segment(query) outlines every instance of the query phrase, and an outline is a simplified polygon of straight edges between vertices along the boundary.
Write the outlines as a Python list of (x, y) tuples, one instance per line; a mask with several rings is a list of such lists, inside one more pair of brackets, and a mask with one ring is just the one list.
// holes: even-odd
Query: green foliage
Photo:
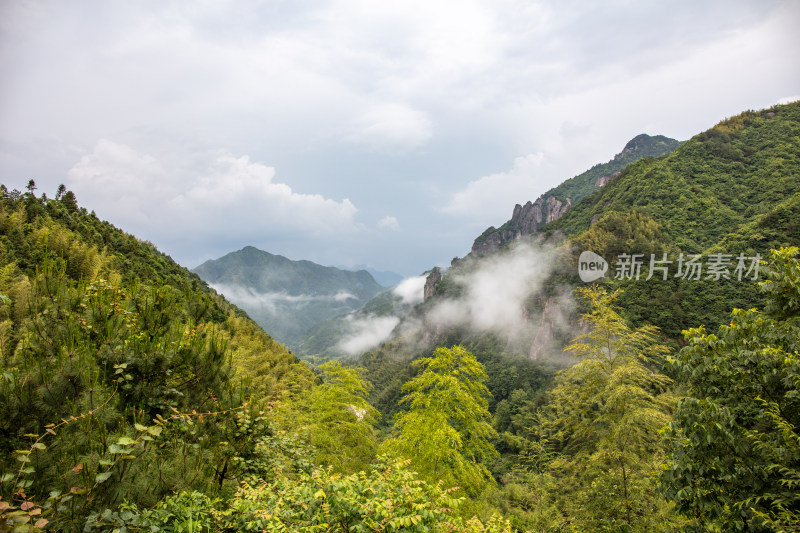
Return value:
[(345, 367), (337, 360), (317, 366), (321, 382), (310, 389), (290, 408), (294, 414), (293, 425), (297, 431), (308, 435), (307, 439), (314, 448), (316, 463), (325, 466), (332, 466), (335, 472), (352, 473), (366, 468), (374, 458), (377, 445), (377, 434), (374, 428), (378, 414), (375, 408), (366, 401), (371, 385), (363, 379), (358, 369)]
[[(542, 195), (543, 200), (553, 197), (563, 202), (569, 199), (573, 206), (598, 189), (597, 182), (600, 177), (610, 177), (620, 172), (629, 165), (641, 159), (659, 157), (673, 151), (681, 144), (677, 141), (663, 136), (650, 136), (642, 133), (627, 143), (622, 152), (606, 163), (596, 165), (579, 175), (569, 179)], [(510, 220), (497, 229), (490, 227), (474, 241), (476, 245), (481, 243), (494, 234), (502, 235), (505, 230), (514, 230)]]
[(768, 270), (769, 280), (760, 284), (767, 297), (765, 311), (734, 309), (729, 326), (721, 325), (717, 334), (707, 333), (703, 327), (685, 331), (688, 346), (670, 361), (687, 387), (687, 397), (682, 399), (665, 434), (669, 454), (661, 479), (665, 494), (676, 503), (677, 509), (693, 520), (697, 530), (742, 531), (796, 531), (800, 525), (800, 388), (800, 270), (797, 247), (774, 250)]
[(412, 365), (422, 368), (421, 373), (402, 387), (405, 395), (402, 401), (409, 409), (397, 415), (394, 433), (383, 445), (384, 449), (397, 456), (412, 458), (412, 465), (426, 479), (434, 481), (442, 480), (448, 486), (459, 485), (474, 497), (492, 483), (487, 465), (497, 454), (490, 441), (497, 435), (491, 424), (488, 408), (485, 368), (460, 345), (449, 349), (439, 347), (431, 357), (417, 359)]
[[(566, 234), (576, 242), (574, 260), (583, 249), (590, 249), (612, 262), (620, 252), (660, 255), (664, 251), (673, 261), (681, 253), (766, 255), (769, 249), (797, 244), (800, 228), (800, 104), (792, 103), (757, 112), (749, 111), (727, 120), (687, 141), (673, 152), (659, 159), (639, 161), (628, 166), (619, 177), (574, 206), (563, 216), (540, 230), (544, 238), (558, 238)], [(681, 331), (698, 325), (724, 322), (732, 307), (748, 308), (758, 305), (760, 300), (755, 283), (715, 280), (651, 279), (646, 282), (633, 280), (615, 281), (615, 286), (625, 289), (620, 304), (634, 325), (657, 324), (671, 339), (682, 339)]]
[(452, 496), (453, 490), (443, 490), (440, 485), (432, 485), (417, 479), (416, 474), (406, 469), (407, 463), (389, 460), (384, 457), (369, 470), (346, 476), (327, 470), (315, 470), (292, 479), (281, 474), (270, 480), (243, 484), (232, 498), (226, 500), (214, 499), (199, 493), (182, 493), (166, 499), (151, 510), (141, 510), (134, 506), (124, 506), (120, 512), (108, 511), (93, 518), (87, 526), (87, 530), (148, 531), (222, 531), (369, 532), (511, 533), (510, 524), (495, 516), (484, 522), (474, 518), (466, 521), (453, 514), (464, 499)]
[[(310, 379), (310, 372), (238, 311), (207, 288), (199, 279), (152, 248), (69, 203), (69, 191), (52, 200), (0, 190), (0, 406), (0, 524), (15, 523), (23, 528), (40, 523), (60, 531), (79, 530), (88, 514), (129, 501), (149, 507), (176, 490), (200, 490), (211, 495), (232, 490), (240, 480), (268, 474), (275, 469), (252, 459), (264, 444), (288, 441), (261, 417), (245, 411), (244, 394), (265, 407), (285, 391), (300, 391)], [(234, 378), (235, 366), (254, 375), (243, 388)], [(259, 367), (247, 368), (258, 353)]]
[(577, 530), (596, 531), (651, 531), (668, 529), (667, 506), (659, 497), (652, 480), (660, 455), (658, 430), (667, 422), (671, 399), (668, 378), (652, 369), (652, 364), (669, 350), (657, 342), (657, 329), (651, 326), (631, 329), (613, 306), (620, 292), (609, 293), (602, 288), (591, 287), (578, 290), (592, 308), (582, 316), (588, 331), (577, 337), (567, 349), (580, 359), (574, 366), (559, 373), (545, 408), (529, 419), (531, 430), (526, 439), (516, 439), (515, 446), (520, 450), (518, 468), (505, 481), (503, 490), (507, 500), (504, 505), (522, 526), (554, 531), (568, 524)]
[(718, 242), (726, 235), (760, 214), (764, 214), (783, 201), (800, 193), (797, 175), (800, 164), (800, 104), (795, 103), (757, 112), (746, 112), (692, 138), (670, 154), (660, 159), (640, 161), (627, 167), (620, 177), (596, 192), (546, 228), (557, 229), (575, 235), (589, 228), (593, 217), (612, 211), (623, 213), (636, 210), (646, 213), (659, 223), (665, 236), (680, 249), (696, 253)]

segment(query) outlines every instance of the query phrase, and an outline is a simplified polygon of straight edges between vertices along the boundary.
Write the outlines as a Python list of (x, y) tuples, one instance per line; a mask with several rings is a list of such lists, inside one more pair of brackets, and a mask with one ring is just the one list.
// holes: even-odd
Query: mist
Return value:
[(546, 279), (551, 275), (555, 260), (555, 253), (551, 250), (524, 244), (516, 246), (507, 252), (475, 260), (460, 272), (453, 274), (453, 281), (464, 288), (461, 296), (455, 299), (448, 299), (435, 305), (426, 318), (428, 322), (440, 327), (465, 327), (478, 332), (491, 331), (513, 340), (530, 333), (531, 321), (525, 312), (527, 299), (540, 292)]
[(349, 335), (337, 344), (337, 348), (349, 355), (356, 355), (373, 348), (391, 337), (394, 328), (399, 324), (401, 319), (396, 316), (384, 316), (382, 317), (372, 316), (364, 318), (356, 318), (350, 315), (346, 318), (349, 331)]
[(262, 293), (248, 287), (224, 284), (210, 284), (208, 285), (236, 305), (246, 309), (259, 309), (274, 315), (279, 313), (279, 306), (284, 305), (300, 306), (304, 304), (317, 301), (343, 302), (352, 299), (358, 299), (355, 295), (346, 291), (340, 291), (334, 294), (320, 295), (294, 295), (283, 292), (276, 292)]

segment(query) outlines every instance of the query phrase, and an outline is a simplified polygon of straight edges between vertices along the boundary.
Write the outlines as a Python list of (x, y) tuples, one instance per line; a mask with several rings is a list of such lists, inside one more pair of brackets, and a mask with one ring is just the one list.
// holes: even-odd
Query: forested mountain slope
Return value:
[[(566, 233), (574, 244), (572, 260), (577, 264), (577, 252), (590, 249), (615, 264), (620, 254), (643, 253), (645, 262), (641, 281), (622, 276), (618, 283), (625, 288), (624, 306), (629, 316), (637, 323), (649, 322), (658, 325), (673, 338), (679, 337), (681, 330), (700, 324), (718, 323), (732, 307), (749, 308), (758, 304), (759, 298), (755, 284), (742, 282), (735, 272), (739, 257), (765, 257), (769, 249), (798, 244), (800, 238), (800, 102), (757, 111), (748, 111), (724, 121), (684, 143), (674, 152), (660, 159), (638, 162), (628, 167), (617, 180), (588, 197), (563, 217), (544, 228), (543, 239)], [(697, 280), (678, 276), (678, 260), (681, 255), (700, 254), (706, 269)], [(662, 280), (661, 273), (648, 281), (650, 254), (665, 254), (673, 263), (667, 280)], [(714, 254), (721, 254), (730, 280), (709, 275), (708, 262)], [(612, 269), (609, 278), (618, 274)]]
[(384, 290), (366, 270), (352, 271), (319, 265), (307, 260), (295, 261), (248, 246), (217, 259), (207, 261), (194, 269), (195, 273), (245, 310), (260, 325), (281, 341), (296, 349), (308, 335), (308, 330), (328, 319), (360, 308), (373, 297)]
[(0, 186), (0, 447), (0, 515), (14, 500), (35, 522), (44, 518), (58, 529), (80, 530), (88, 514), (132, 500), (149, 507), (178, 489), (207, 490), (236, 486), (246, 471), (236, 458), (253, 453), (255, 443), (246, 439), (232, 443), (248, 406), (263, 405), (311, 382), (311, 372), (289, 352), (193, 274), (148, 244), (79, 208), (72, 193), (60, 191), (56, 199), (35, 196), (33, 182), (25, 194)]
[[(547, 286), (579, 286), (584, 283), (578, 278), (578, 258), (581, 251), (591, 250), (610, 262), (605, 278), (626, 290), (622, 303), (627, 317), (637, 324), (649, 323), (659, 326), (671, 338), (678, 339), (682, 330), (697, 324), (717, 323), (734, 307), (748, 308), (758, 304), (757, 287), (736, 271), (741, 256), (748, 270), (757, 256), (764, 257), (770, 249), (800, 243), (800, 102), (757, 111), (748, 111), (727, 120), (681, 144), (675, 151), (658, 158), (642, 159), (627, 166), (618, 177), (584, 198), (558, 219), (538, 228), (535, 234), (517, 236), (506, 244), (558, 242), (561, 250)], [(691, 254), (702, 254), (699, 261), (707, 263), (712, 254), (722, 254), (724, 276), (714, 276), (703, 270), (696, 281), (678, 273), (680, 254), (687, 260)], [(642, 254), (639, 279), (619, 273), (617, 259), (622, 255)], [(437, 283), (437, 293), (444, 298), (453, 293), (454, 283), (464, 268), (455, 266)], [(667, 280), (660, 270), (649, 280), (651, 254), (661, 261), (666, 253)], [(545, 309), (547, 298), (532, 298), (528, 314), (536, 317)]]
[[(366, 400), (370, 386), (357, 371), (332, 362), (312, 370), (194, 275), (145, 243), (113, 227), (77, 205), (74, 195), (60, 186), (55, 199), (36, 196), (33, 180), (25, 194), (0, 187), (0, 530), (31, 533), (46, 531), (306, 531), (395, 530), (508, 533), (510, 526), (498, 516), (472, 517), (457, 488), (438, 486), (434, 475), (421, 479), (401, 456), (377, 456), (376, 411)], [(472, 418), (487, 426), (489, 413), (484, 409)]]
[(644, 158), (658, 157), (671, 152), (679, 146), (680, 142), (661, 135), (655, 136), (640, 134), (628, 142), (621, 152), (608, 162), (596, 165), (579, 175), (569, 179), (542, 195), (533, 202), (529, 201), (523, 205), (517, 204), (514, 209), (512, 218), (497, 229), (490, 227), (473, 242), (472, 254), (490, 253), (496, 251), (502, 246), (515, 239), (535, 233), (539, 228), (561, 217), (573, 206), (580, 202), (583, 198), (617, 178), (622, 170), (632, 163)]

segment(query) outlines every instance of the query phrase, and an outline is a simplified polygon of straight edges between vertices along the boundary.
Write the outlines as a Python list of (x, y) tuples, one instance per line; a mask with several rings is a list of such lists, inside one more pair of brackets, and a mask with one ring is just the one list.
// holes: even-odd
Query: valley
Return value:
[[(288, 258), (249, 246), (188, 270), (152, 245), (101, 219), (65, 187), (48, 198), (31, 179), (25, 192), (0, 186), (0, 449), (0, 524), (14, 531), (281, 531), (702, 531), (793, 531), (800, 525), (798, 420), (800, 282), (800, 102), (732, 116), (682, 142), (660, 136), (637, 136), (616, 156), (533, 199), (520, 198), (508, 222), (482, 232), (465, 255), (387, 288), (365, 270), (351, 271)], [(589, 250), (599, 275), (584, 283), (579, 273), (579, 256)]]

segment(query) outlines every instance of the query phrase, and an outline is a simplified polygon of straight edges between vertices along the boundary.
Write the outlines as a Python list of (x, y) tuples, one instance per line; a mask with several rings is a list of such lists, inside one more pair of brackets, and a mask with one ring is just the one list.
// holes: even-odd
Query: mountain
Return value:
[(150, 244), (109, 224), (77, 204), (74, 194), (60, 187), (55, 198), (34, 196), (35, 184), (32, 179), (25, 194), (0, 185), (0, 418), (0, 528), (4, 531), (84, 531), (89, 521), (108, 516), (124, 502), (151, 508), (178, 489), (213, 494), (236, 488), (244, 472), (234, 458), (255, 456), (260, 446), (253, 437), (260, 408), (278, 400), (286, 390), (301, 391), (314, 378), (309, 368), (203, 281)]
[(295, 261), (248, 246), (217, 259), (207, 261), (194, 269), (195, 273), (217, 290), (241, 307), (260, 325), (277, 339), (295, 349), (306, 336), (308, 330), (317, 324), (335, 316), (359, 309), (373, 297), (384, 290), (366, 270), (350, 271), (321, 265), (305, 260)]
[[(733, 307), (748, 308), (759, 305), (760, 298), (756, 284), (738, 279), (739, 256), (748, 260), (744, 266), (751, 268), (756, 257), (766, 257), (770, 249), (800, 243), (800, 102), (736, 115), (691, 138), (669, 153), (656, 158), (643, 158), (628, 165), (612, 179), (578, 201), (554, 220), (546, 221), (527, 232), (506, 233), (504, 242), (496, 229), (477, 238), (485, 253), (511, 250), (526, 243), (559, 243), (558, 266), (554, 268), (545, 286), (577, 287), (583, 285), (577, 274), (578, 255), (588, 249), (609, 261), (610, 271), (602, 281), (625, 289), (620, 304), (634, 324), (657, 324), (671, 339), (680, 339), (682, 330), (702, 324), (720, 323)], [(716, 277), (706, 269), (697, 280), (677, 275), (680, 255), (699, 254), (707, 264), (711, 256), (718, 253), (725, 275)], [(534, 329), (553, 326), (546, 310), (554, 295), (533, 295), (524, 313), (537, 319), (529, 325)], [(614, 259), (642, 253), (641, 280), (620, 274), (614, 267)], [(444, 275), (435, 292), (442, 298), (454, 297), (453, 281), (463, 276), (464, 269), (457, 266)], [(651, 253), (673, 268), (665, 280), (661, 272), (648, 281)], [(492, 236), (499, 245), (490, 248), (487, 238)], [(575, 185), (575, 178), (553, 190)]]
[(365, 270), (370, 273), (379, 284), (385, 287), (393, 287), (399, 284), (404, 278), (402, 275), (392, 271), (381, 271), (362, 264), (351, 267), (341, 266), (337, 266), (337, 268), (354, 271)]
[(680, 145), (679, 141), (663, 136), (652, 136), (645, 134), (640, 134), (628, 142), (620, 153), (608, 162), (596, 165), (585, 172), (566, 181), (542, 195), (533, 202), (529, 201), (523, 205), (517, 204), (514, 208), (511, 219), (498, 228), (490, 227), (474, 241), (471, 252), (476, 255), (492, 253), (509, 241), (534, 233), (541, 227), (558, 219), (583, 198), (617, 178), (622, 170), (630, 164), (644, 158), (658, 157), (673, 151)]
[[(714, 127), (695, 136), (670, 154), (658, 160), (638, 162), (624, 170), (617, 179), (608, 186), (595, 192), (559, 220), (547, 226), (546, 232), (560, 231), (574, 237), (587, 230), (610, 213), (624, 214), (636, 211), (651, 218), (659, 224), (666, 240), (687, 251), (698, 252), (722, 241), (726, 235), (739, 230), (797, 195), (800, 182), (798, 167), (800, 148), (800, 102), (757, 111), (748, 111), (719, 123)], [(776, 239), (760, 239), (762, 246), (774, 245), (797, 236), (796, 226), (783, 226), (790, 234), (779, 233)]]
[[(570, 361), (561, 349), (580, 332), (576, 327), (582, 309), (573, 296), (574, 288), (587, 286), (578, 276), (578, 258), (582, 251), (591, 251), (609, 261), (609, 271), (596, 282), (625, 290), (618, 302), (627, 321), (636, 326), (651, 324), (659, 327), (666, 341), (679, 346), (683, 329), (723, 323), (733, 307), (750, 308), (763, 305), (756, 283), (735, 273), (739, 253), (746, 257), (746, 268), (759, 253), (764, 259), (771, 248), (800, 244), (800, 102), (739, 114), (693, 137), (668, 153), (656, 158), (646, 157), (622, 167), (615, 178), (585, 194), (557, 219), (538, 225), (535, 232), (515, 234), (493, 249), (454, 260), (448, 270), (435, 269), (427, 276), (424, 301), (398, 314), (394, 334), (383, 339), (381, 345), (358, 358), (375, 386), (376, 405), (390, 417), (404, 381), (414, 374), (407, 362), (437, 347), (463, 343), (487, 368), (493, 401), (502, 402), (516, 390), (536, 391), (537, 385), (524, 381), (548, 364), (566, 365)], [(711, 253), (728, 262), (728, 278), (713, 279), (705, 270), (700, 280), (676, 277), (680, 254), (700, 254), (707, 267)], [(639, 278), (616, 275), (614, 261), (622, 254), (639, 254), (646, 258)], [(666, 280), (656, 270), (648, 281), (650, 255), (673, 262)], [(575, 177), (553, 191), (577, 187)], [(593, 180), (605, 175), (598, 165)], [(493, 229), (482, 236), (500, 233)]]

